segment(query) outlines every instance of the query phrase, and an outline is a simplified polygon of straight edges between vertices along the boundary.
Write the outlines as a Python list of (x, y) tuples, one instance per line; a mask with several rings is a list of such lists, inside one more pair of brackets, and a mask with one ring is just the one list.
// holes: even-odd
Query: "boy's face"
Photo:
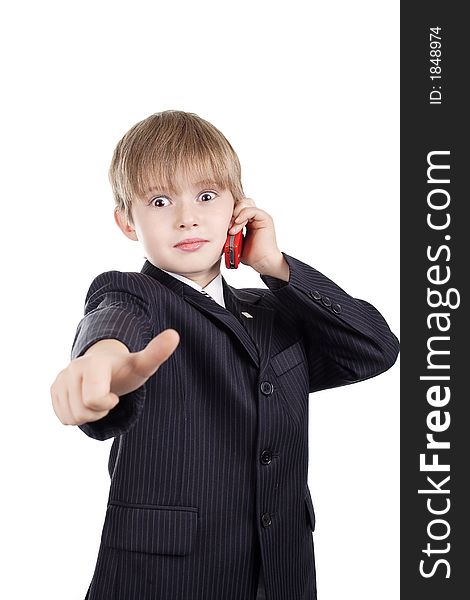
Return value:
[[(160, 268), (183, 275), (204, 287), (220, 272), (220, 262), (234, 208), (234, 199), (230, 191), (219, 188), (215, 183), (200, 183), (179, 177), (173, 184), (178, 193), (155, 188), (149, 191), (146, 197), (134, 203), (132, 210), (135, 232), (131, 226), (127, 225), (120, 214), (115, 212), (116, 222), (128, 238), (141, 240), (146, 256), (151, 263)], [(201, 238), (208, 241), (177, 248), (177, 244), (188, 238)]]

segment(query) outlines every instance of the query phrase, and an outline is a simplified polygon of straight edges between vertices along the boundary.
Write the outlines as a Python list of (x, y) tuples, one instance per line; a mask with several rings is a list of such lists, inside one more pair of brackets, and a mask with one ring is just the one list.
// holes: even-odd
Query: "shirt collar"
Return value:
[(204, 287), (204, 288), (197, 283), (186, 277), (178, 273), (171, 272), (160, 268), (161, 270), (176, 278), (197, 290), (200, 292), (203, 290), (207, 292), (215, 301), (225, 308), (225, 303), (224, 299), (223, 290), (222, 277), (220, 272), (211, 282)]

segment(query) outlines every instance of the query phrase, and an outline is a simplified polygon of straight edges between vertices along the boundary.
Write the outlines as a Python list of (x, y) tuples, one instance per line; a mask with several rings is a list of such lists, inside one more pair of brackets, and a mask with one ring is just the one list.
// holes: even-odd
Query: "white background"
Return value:
[[(141, 271), (144, 249), (121, 234), (112, 217), (113, 202), (106, 174), (115, 144), (134, 123), (162, 109), (184, 109), (210, 121), (225, 134), (241, 158), (244, 192), (273, 217), (280, 249), (320, 270), (356, 298), (366, 299), (380, 311), (399, 337), (399, 2), (245, 1), (227, 2), (60, 2), (18, 2), (1, 15), (0, 43), (3, 60), (1, 125), (2, 203), (2, 389), (1, 483), (2, 595), (10, 599), (83, 600), (94, 570), (109, 487), (107, 460), (112, 440), (98, 443), (75, 427), (61, 425), (53, 412), (49, 389), (57, 373), (66, 366), (88, 288), (94, 276), (106, 270)], [(399, 362), (383, 375), (358, 384), (310, 395), (310, 485), (317, 516), (315, 543), (319, 599), (395, 600), (399, 594)], [(236, 287), (264, 286), (257, 273), (243, 265), (236, 273), (221, 269), (228, 282)]]

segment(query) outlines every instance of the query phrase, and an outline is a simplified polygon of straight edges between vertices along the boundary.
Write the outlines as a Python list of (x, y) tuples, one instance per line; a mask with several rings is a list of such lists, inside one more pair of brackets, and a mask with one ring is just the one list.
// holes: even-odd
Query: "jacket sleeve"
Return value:
[(396, 361), (399, 351), (399, 342), (378, 310), (366, 301), (353, 298), (327, 277), (312, 267), (293, 257), (281, 252), (289, 266), (290, 273), (288, 282), (266, 275), (261, 275), (261, 279), (273, 293), (283, 308), (300, 320), (307, 355), (309, 372), (309, 391), (313, 392), (357, 382), (379, 375), (390, 368)]
[[(126, 345), (130, 352), (136, 352), (142, 350), (152, 338), (151, 317), (149, 303), (136, 274), (116, 271), (110, 271), (98, 275), (91, 284), (85, 299), (84, 316), (78, 325), (71, 351), (71, 360), (81, 356), (95, 343), (103, 339), (117, 339)], [(146, 384), (121, 397), (117, 405), (110, 410), (108, 414), (99, 420), (79, 425), (80, 429), (90, 437), (99, 440), (103, 440), (123, 434), (136, 422), (145, 400), (146, 392)]]

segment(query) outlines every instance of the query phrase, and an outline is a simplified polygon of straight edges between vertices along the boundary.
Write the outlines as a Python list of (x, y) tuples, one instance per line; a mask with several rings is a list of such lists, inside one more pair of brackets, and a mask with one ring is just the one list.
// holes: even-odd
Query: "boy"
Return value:
[[(308, 484), (308, 393), (365, 380), (389, 369), (398, 357), (398, 341), (379, 312), (366, 301), (355, 299), (315, 269), (277, 249), (273, 219), (243, 194), (239, 161), (229, 142), (214, 126), (190, 112), (164, 111), (139, 122), (124, 136), (115, 149), (109, 174), (116, 202), (115, 221), (126, 236), (143, 244), (147, 259), (140, 273), (109, 271), (95, 277), (86, 296), (85, 315), (78, 326), (68, 367), (60, 372), (50, 389), (55, 412), (63, 424), (76, 424), (89, 436), (100, 441), (114, 436), (109, 459), (110, 492), (96, 568), (86, 598), (90, 600), (315, 600), (316, 594), (313, 536), (315, 517)], [(235, 289), (220, 274), (220, 260), (227, 234), (234, 234), (247, 226), (241, 261), (256, 270), (268, 288)]]

